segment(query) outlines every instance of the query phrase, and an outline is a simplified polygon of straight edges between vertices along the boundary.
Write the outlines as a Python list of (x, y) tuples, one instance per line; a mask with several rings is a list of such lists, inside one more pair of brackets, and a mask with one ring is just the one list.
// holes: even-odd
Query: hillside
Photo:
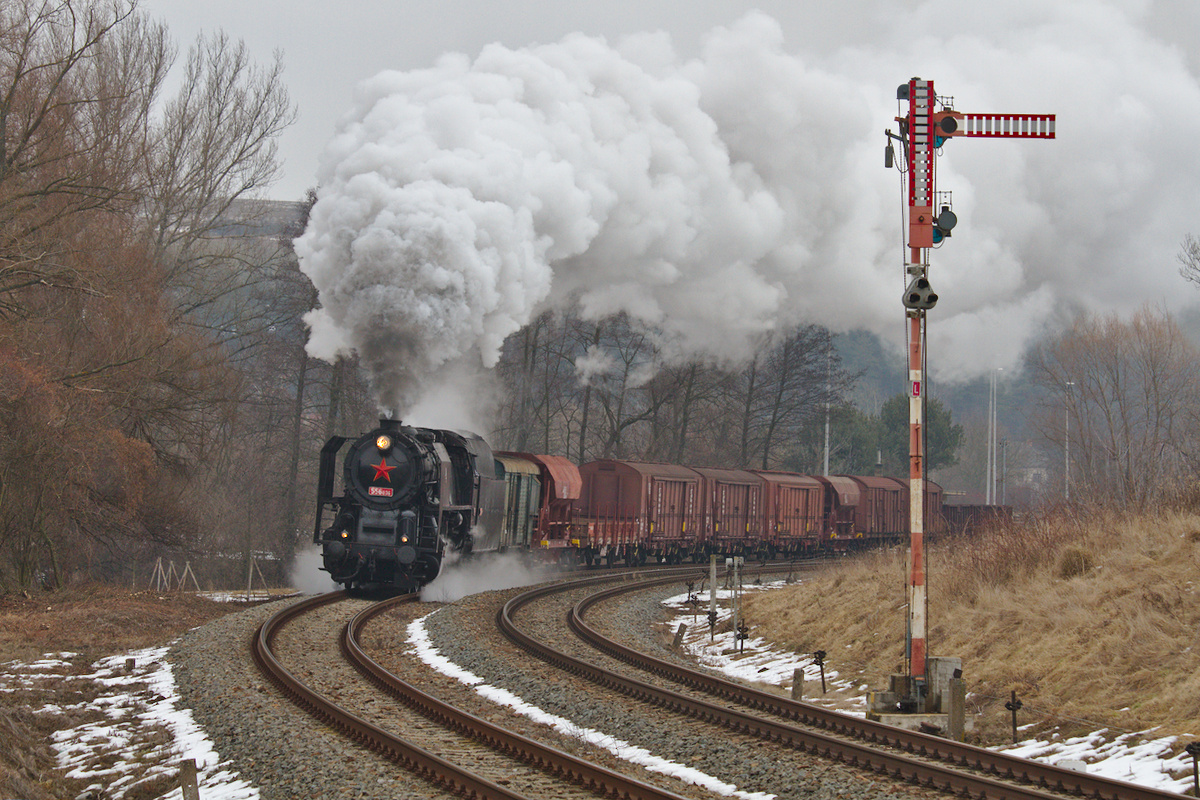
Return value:
[[(1156, 736), (1179, 734), (1184, 742), (1200, 736), (1200, 514), (1180, 513), (1133, 517), (1080, 512), (1028, 518), (1023, 523), (932, 546), (929, 558), (930, 623), (929, 646), (932, 655), (961, 656), (968, 692), (968, 713), (975, 714), (975, 743), (994, 744), (1011, 739), (1011, 717), (1004, 705), (1013, 690), (1024, 704), (1017, 722), (1035, 725), (1023, 735), (1072, 735), (1106, 728), (1115, 734), (1157, 728)], [(903, 671), (905, 550), (890, 550), (847, 561), (792, 588), (746, 597), (746, 617), (755, 634), (802, 652), (828, 651), (827, 664), (847, 675), (860, 673), (871, 688), (886, 689), (887, 674)]]

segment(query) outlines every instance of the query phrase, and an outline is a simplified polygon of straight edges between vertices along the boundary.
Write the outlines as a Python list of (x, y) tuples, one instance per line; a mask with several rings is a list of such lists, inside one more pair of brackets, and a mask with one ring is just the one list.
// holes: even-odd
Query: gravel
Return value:
[[(512, 647), (494, 642), (494, 615), (498, 605), (521, 589), (470, 596), (441, 608), (426, 621), (430, 636), (443, 655), (487, 680), (544, 709), (645, 748), (654, 754), (703, 771), (748, 792), (772, 792), (780, 798), (843, 799), (931, 796), (927, 791), (886, 783), (865, 772), (794, 753), (689, 720), (665, 721), (664, 712), (605, 695), (597, 688), (516, 653)], [(249, 655), (249, 640), (260, 623), (281, 607), (276, 603), (236, 613), (188, 632), (170, 651), (182, 704), (190, 708), (222, 757), (247, 780), (259, 787), (263, 798), (444, 797), (435, 787), (401, 772), (399, 768), (345, 740), (296, 709), (262, 677)], [(672, 586), (624, 606), (613, 618), (634, 645), (659, 655), (665, 653), (661, 623), (666, 618), (658, 598), (680, 592)]]
[(172, 648), (168, 658), (172, 664), (182, 705), (191, 709), (196, 722), (205, 730), (223, 761), (260, 790), (262, 800), (278, 800), (294, 798), (378, 798), (382, 797), (449, 798), (425, 781), (405, 773), (395, 765), (354, 744), (293, 705), (261, 673), (250, 655), (250, 640), (260, 624), (283, 607), (281, 603), (271, 603), (225, 617), (187, 632)]

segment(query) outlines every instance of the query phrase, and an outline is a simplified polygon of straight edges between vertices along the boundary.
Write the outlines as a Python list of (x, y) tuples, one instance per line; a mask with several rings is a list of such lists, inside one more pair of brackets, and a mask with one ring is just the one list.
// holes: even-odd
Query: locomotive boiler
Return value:
[[(334, 496), (339, 453), (349, 438), (332, 436), (322, 449), (318, 480), (318, 499), (313, 541), (322, 546), (323, 570), (346, 588), (379, 584), (412, 592), (436, 578), (446, 558), (499, 549), (503, 514), (504, 484), (489, 445), (473, 433), (403, 426), (398, 420), (383, 419), (378, 428), (352, 441), (342, 461), (342, 495)], [(332, 524), (325, 528), (326, 512), (332, 512)]]

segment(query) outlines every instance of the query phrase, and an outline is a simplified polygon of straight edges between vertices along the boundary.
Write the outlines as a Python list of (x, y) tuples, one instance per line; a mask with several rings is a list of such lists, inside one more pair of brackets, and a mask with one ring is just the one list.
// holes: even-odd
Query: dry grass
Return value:
[(49, 593), (37, 592), (30, 595), (0, 595), (0, 662), (34, 658), (44, 653), (56, 651), (72, 651), (93, 658), (164, 643), (180, 633), (240, 607), (210, 601), (189, 593), (138, 592), (103, 586), (88, 586)]
[[(1131, 519), (1101, 512), (1090, 518), (1059, 513), (992, 530), (971, 539), (945, 542), (930, 548), (930, 653), (962, 657), (977, 728), (976, 741), (989, 744), (1008, 740), (1011, 718), (1002, 706), (1014, 689), (1025, 704), (1018, 722), (1056, 728), (1065, 735), (1106, 727), (1125, 732), (1159, 727), (1161, 734), (1200, 735), (1200, 515), (1179, 512)], [(828, 573), (796, 587), (746, 598), (746, 613), (756, 632), (803, 652), (828, 650), (830, 664), (847, 672), (861, 671), (867, 684), (882, 689), (889, 673), (903, 671), (905, 551), (889, 551), (847, 560)]]
[[(233, 603), (216, 603), (191, 594), (139, 592), (99, 586), (77, 587), (52, 593), (37, 592), (30, 595), (0, 595), (0, 662), (35, 659), (45, 653), (67, 651), (82, 654), (75, 663), (86, 669), (95, 659), (166, 643), (187, 630), (246, 606)], [(91, 699), (79, 693), (77, 682), (59, 687), (48, 681), (41, 692), (0, 693), (0, 796), (36, 799), (76, 796), (85, 784), (63, 779), (56, 770), (47, 742), (51, 732), (83, 721), (67, 715), (34, 714), (31, 709), (45, 702), (78, 703)]]

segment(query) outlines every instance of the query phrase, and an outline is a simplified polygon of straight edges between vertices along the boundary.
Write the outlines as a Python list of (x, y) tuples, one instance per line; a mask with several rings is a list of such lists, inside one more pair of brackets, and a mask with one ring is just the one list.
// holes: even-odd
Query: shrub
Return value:
[(1094, 563), (1090, 554), (1081, 547), (1072, 545), (1064, 548), (1058, 560), (1056, 571), (1058, 577), (1065, 580), (1085, 575), (1093, 569)]

